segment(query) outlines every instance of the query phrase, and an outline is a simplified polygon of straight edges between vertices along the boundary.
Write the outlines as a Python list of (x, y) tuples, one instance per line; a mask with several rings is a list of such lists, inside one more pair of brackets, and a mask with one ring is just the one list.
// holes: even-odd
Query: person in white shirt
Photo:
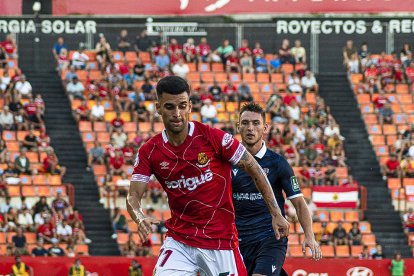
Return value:
[(96, 103), (93, 107), (92, 105), (91, 114), (91, 120), (94, 121), (103, 121), (104, 119), (105, 111), (103, 105), (101, 104), (99, 98), (98, 100), (97, 98)]
[(324, 131), (324, 135), (329, 138), (330, 137), (336, 134), (337, 135), (340, 137), (340, 133), (339, 128), (334, 122), (329, 122), (328, 126), (325, 127)]
[(209, 123), (212, 125), (214, 125), (216, 123), (218, 123), (217, 114), (217, 110), (215, 106), (213, 104), (212, 106), (212, 101), (210, 99), (206, 99), (204, 102), (204, 104), (201, 108), (200, 113), (202, 118), (202, 122), (205, 123)]
[(291, 73), (288, 78), (288, 88), (291, 92), (296, 93), (302, 93), (303, 91), (302, 89), (300, 80), (299, 76), (295, 73)]
[(83, 84), (79, 81), (77, 76), (76, 76), (72, 78), (72, 81), (67, 84), (66, 89), (66, 90), (71, 101), (74, 99), (79, 99), (83, 100), (85, 99), (83, 93), (85, 89)]
[(287, 113), (289, 117), (292, 121), (299, 121), (300, 119), (300, 115), (301, 111), (299, 107), (299, 106), (296, 101), (292, 101), (290, 105), (286, 107)]
[(9, 85), (11, 81), (11, 78), (8, 73), (8, 70), (6, 70), (5, 69), (4, 74), (1, 78), (0, 76), (0, 92), (4, 92), (7, 88)]
[(61, 242), (68, 242), (72, 235), (72, 228), (70, 225), (69, 226), (65, 220), (61, 220), (63, 221), (57, 225), (56, 231), (58, 238)]
[(304, 90), (304, 91), (308, 92), (310, 91), (317, 92), (318, 90), (318, 85), (314, 76), (312, 72), (308, 70), (307, 70), (305, 74), (305, 76), (303, 76), (301, 80), (301, 84)]
[(189, 71), (189, 66), (185, 63), (183, 58), (180, 58), (178, 62), (173, 66), (172, 71), (174, 74), (175, 75), (185, 79), (187, 79), (187, 76), (190, 70)]
[(21, 75), (20, 79), (15, 85), (15, 89), (20, 93), (23, 98), (31, 98), (32, 88), (31, 84), (26, 80), (25, 75)]
[(6, 105), (5, 105), (2, 112), (0, 112), (0, 123), (3, 129), (10, 130), (13, 128), (14, 124), (14, 118), (13, 114), (9, 111), (9, 107)]
[(11, 199), (10, 197), (6, 197), (5, 202), (2, 203), (0, 207), (0, 213), (5, 214), (7, 213), (10, 208), (14, 208), (14, 207), (11, 203)]
[(85, 69), (86, 67), (86, 63), (89, 59), (89, 57), (84, 53), (82, 49), (79, 50), (73, 53), (71, 60), (73, 65), (75, 69)]
[(291, 53), (295, 59), (295, 62), (298, 63), (306, 64), (306, 52), (305, 48), (301, 46), (301, 42), (300, 40), (296, 40), (295, 42), (295, 46), (291, 48)]
[(34, 223), (33, 218), (30, 212), (30, 209), (25, 208), (19, 213), (18, 218), (18, 223), (20, 226), (21, 227), (28, 231), (33, 231), (34, 229)]
[(116, 128), (116, 130), (111, 136), (111, 141), (112, 141), (114, 146), (116, 146), (121, 149), (124, 148), (128, 140), (128, 138), (127, 134), (122, 131), (122, 128)]

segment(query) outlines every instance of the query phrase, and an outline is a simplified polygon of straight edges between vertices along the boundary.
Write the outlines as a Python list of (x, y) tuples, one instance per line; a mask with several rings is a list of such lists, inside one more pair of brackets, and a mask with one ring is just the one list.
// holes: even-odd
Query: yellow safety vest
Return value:
[(12, 270), (14, 275), (17, 276), (26, 276), (30, 275), (26, 272), (26, 267), (24, 263), (20, 263), (20, 268), (16, 268), (18, 267), (15, 265), (12, 266)]
[(71, 268), (71, 274), (69, 275), (74, 276), (84, 276), (85, 274), (84, 266), (82, 265), (80, 265), (79, 270), (77, 270), (75, 265), (74, 264)]

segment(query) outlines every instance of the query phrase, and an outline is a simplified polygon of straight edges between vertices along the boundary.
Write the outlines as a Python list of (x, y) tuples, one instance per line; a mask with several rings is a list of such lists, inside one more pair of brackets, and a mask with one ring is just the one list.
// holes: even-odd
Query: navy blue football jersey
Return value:
[[(239, 235), (239, 240), (241, 244), (260, 241), (274, 234), (272, 226), (272, 219), (266, 204), (251, 177), (244, 171), (233, 165), (232, 172), (232, 183), (233, 203), (235, 208), (236, 218), (236, 225)], [(280, 155), (268, 149), (264, 143), (261, 149), (255, 156), (255, 158), (266, 173), (275, 195), (278, 204), (284, 216), (284, 206), (285, 200), (282, 191), (285, 192), (287, 199), (291, 199), (302, 195), (299, 184), (295, 176), (291, 167), (285, 159)]]

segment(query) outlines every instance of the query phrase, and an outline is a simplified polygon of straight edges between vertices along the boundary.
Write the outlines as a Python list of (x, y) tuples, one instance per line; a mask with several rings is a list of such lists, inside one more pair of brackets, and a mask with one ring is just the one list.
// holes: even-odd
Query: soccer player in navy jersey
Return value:
[[(258, 276), (267, 275), (288, 275), (282, 268), (285, 259), (288, 241), (286, 237), (276, 240), (272, 224), (272, 219), (260, 192), (256, 188), (251, 177), (234, 165), (232, 170), (233, 202), (236, 213), (236, 225), (239, 235), (239, 246), (249, 275)], [(242, 107), (238, 124), (238, 129), (241, 135), (242, 143), (249, 152), (257, 161), (267, 175), (279, 206), (284, 215), (284, 205), (285, 201), (282, 191), (284, 191), (287, 197), (295, 207), (299, 221), (304, 231), (305, 237), (302, 247), (303, 252), (309, 247), (315, 260), (319, 260), (322, 256), (320, 248), (315, 239), (312, 227), (312, 219), (305, 201), (301, 192), (299, 184), (288, 162), (280, 155), (266, 148), (266, 143), (261, 139), (268, 130), (268, 126), (265, 122), (265, 111), (259, 104), (249, 103)]]

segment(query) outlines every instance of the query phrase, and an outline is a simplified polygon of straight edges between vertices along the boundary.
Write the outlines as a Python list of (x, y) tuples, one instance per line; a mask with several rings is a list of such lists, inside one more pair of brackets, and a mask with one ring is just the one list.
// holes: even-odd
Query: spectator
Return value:
[(359, 50), (358, 55), (361, 65), (362, 72), (363, 70), (364, 72), (367, 65), (369, 58), (371, 54), (368, 49), (368, 44), (365, 42), (364, 41), (361, 45), (360, 52)]
[(62, 193), (61, 190), (58, 190), (57, 195), (57, 197), (53, 200), (51, 205), (52, 209), (55, 213), (59, 213), (57, 212), (62, 211), (64, 215), (67, 215), (70, 211), (70, 206), (68, 202), (62, 197)]
[(146, 77), (145, 65), (143, 64), (141, 59), (138, 56), (137, 58), (134, 67), (133, 66), (134, 73), (137, 77), (138, 80), (141, 81), (145, 79)]
[(113, 132), (111, 136), (111, 140), (115, 146), (121, 149), (125, 146), (128, 140), (128, 137), (125, 132), (123, 132), (121, 128), (116, 128), (114, 132)]
[(13, 114), (9, 111), (9, 107), (7, 105), (3, 107), (3, 111), (0, 112), (0, 124), (2, 129), (5, 130), (10, 130), (15, 129), (15, 125), (14, 118)]
[(390, 104), (388, 102), (384, 104), (383, 108), (382, 108), (378, 110), (379, 116), (379, 122), (382, 127), (384, 123), (387, 124), (392, 124), (393, 122), (393, 117), (394, 113)]
[(73, 77), (72, 81), (67, 84), (66, 89), (67, 92), (70, 100), (72, 101), (75, 99), (85, 100), (85, 98), (83, 94), (85, 89), (84, 85), (79, 81), (77, 76)]
[(211, 60), (211, 50), (210, 46), (207, 42), (207, 39), (204, 37), (200, 39), (200, 42), (196, 49), (199, 62), (210, 62)]
[(44, 172), (52, 174), (57, 174), (63, 176), (65, 173), (67, 168), (59, 166), (58, 161), (59, 163), (59, 161), (56, 155), (53, 150), (54, 149), (50, 149), (45, 153), (47, 154), (45, 158), (43, 160), (43, 166)]
[(168, 55), (166, 53), (164, 49), (160, 49), (159, 54), (159, 55), (155, 57), (155, 62), (158, 67), (160, 71), (168, 71), (170, 63), (170, 59)]
[(108, 65), (107, 64), (111, 63), (111, 58), (112, 50), (110, 45), (103, 34), (98, 35), (100, 38), (96, 45), (95, 49), (96, 53), (96, 58), (98, 62), (100, 68), (104, 68)]
[(180, 45), (179, 44), (175, 38), (172, 38), (167, 48), (169, 56), (170, 56), (170, 63), (174, 65), (175, 64), (177, 63), (179, 59), (183, 57), (182, 54), (182, 46)]
[(41, 196), (34, 206), (34, 207), (33, 211), (35, 215), (36, 214), (43, 212), (44, 210), (49, 211), (51, 211), (49, 204), (47, 202), (47, 198), (45, 196)]
[(316, 80), (313, 74), (310, 70), (307, 70), (304, 77), (302, 77), (301, 82), (303, 89), (306, 93), (311, 92), (318, 92), (318, 85)]
[[(217, 48), (214, 52), (214, 55), (220, 57), (221, 60), (223, 64), (223, 69), (225, 69), (227, 62), (228, 57), (234, 52), (234, 49), (232, 45), (230, 45), (230, 43), (228, 39), (223, 40), (223, 44)], [(213, 61), (217, 61), (217, 57), (213, 57)]]
[(143, 276), (142, 268), (141, 264), (138, 263), (137, 260), (133, 260), (132, 259), (131, 264), (128, 269), (128, 276)]
[(128, 38), (128, 32), (126, 29), (122, 29), (118, 38), (117, 39), (118, 42), (117, 45), (118, 50), (122, 51), (124, 54), (130, 49), (131, 45)]
[(29, 208), (24, 207), (19, 213), (18, 218), (18, 223), (19, 225), (23, 230), (30, 231), (30, 232), (34, 230), (34, 224), (33, 217), (31, 213)]
[(372, 255), (372, 259), (377, 260), (381, 260), (386, 258), (386, 257), (382, 250), (382, 246), (378, 244), (377, 244), (375, 248), (375, 252)]
[(76, 259), (74, 265), (71, 266), (69, 272), (69, 276), (85, 276), (89, 274), (86, 270), (84, 266), (81, 263), (80, 259)]
[(278, 51), (280, 58), (282, 64), (289, 63), (294, 64), (295, 62), (294, 57), (293, 57), (291, 52), (290, 43), (288, 39), (283, 39), (282, 42), (281, 46)]
[(25, 196), (21, 196), (20, 198), (20, 202), (17, 206), (17, 209), (21, 210), (25, 209), (29, 209), (29, 213), (31, 209), (31, 205), (26, 201), (26, 197)]
[(32, 172), (30, 169), (30, 161), (28, 157), (27, 159), (26, 153), (27, 149), (23, 148), (22, 148), (18, 157), (15, 158), (15, 168), (18, 170), (19, 174), (32, 174)]
[(29, 276), (33, 276), (33, 272), (32, 268), (27, 265), (21, 261), (21, 259), (20, 255), (16, 255), (15, 258), (15, 263), (12, 267), (11, 271), (11, 275), (16, 276), (21, 276), (25, 275)]
[(364, 245), (363, 248), (363, 249), (359, 256), (357, 257), (361, 260), (362, 260), (365, 259), (363, 260), (371, 259), (371, 254), (370, 254), (368, 246)]
[(411, 59), (409, 59), (409, 56), (413, 54), (412, 53), (411, 47), (409, 43), (404, 43), (403, 46), (402, 50), (400, 52), (400, 56), (401, 62), (405, 63), (407, 60), (411, 61)]
[(17, 229), (16, 236), (15, 234), (12, 238), (12, 242), (14, 246), (16, 255), (26, 255), (28, 254), (27, 249), (27, 245), (26, 238), (21, 227), (18, 227)]
[[(0, 45), (0, 68), (6, 68), (7, 66), (7, 58), (6, 53), (2, 47)], [(2, 84), (0, 81), (0, 90), (5, 90), (5, 86), (3, 89)], [(1, 77), (0, 79), (1, 81)]]
[(325, 126), (324, 132), (324, 136), (328, 138), (329, 138), (335, 135), (340, 136), (340, 133), (339, 128), (336, 123), (331, 121), (331, 123), (330, 121), (326, 127)]
[(336, 246), (339, 245), (348, 245), (348, 241), (347, 236), (348, 236), (345, 229), (343, 227), (343, 222), (341, 221), (339, 221), (337, 227), (334, 229), (333, 234), (334, 245)]
[(242, 81), (239, 86), (238, 88), (239, 100), (240, 101), (246, 101), (250, 102), (254, 100), (253, 99), (249, 85), (246, 82)]
[(294, 72), (290, 74), (288, 80), (288, 90), (294, 93), (301, 93), (303, 92), (300, 79), (298, 75)]
[(238, 94), (236, 86), (233, 84), (231, 80), (228, 80), (227, 84), (225, 85), (223, 90), (222, 92), (224, 101), (226, 102), (230, 101), (235, 102), (233, 101), (238, 102)]
[(295, 59), (295, 63), (297, 63), (306, 64), (307, 60), (306, 55), (306, 51), (304, 47), (302, 47), (301, 42), (301, 40), (295, 40), (294, 47), (291, 48), (291, 53), (294, 59)]
[(125, 161), (122, 155), (119, 151), (115, 151), (115, 155), (109, 159), (109, 166), (110, 174), (113, 175), (121, 175), (123, 171), (123, 166), (125, 163)]
[(183, 48), (184, 58), (186, 62), (195, 62), (197, 57), (197, 50), (195, 45), (194, 44), (194, 39), (192, 38), (188, 38), (186, 43), (184, 43)]
[(57, 237), (60, 242), (65, 242), (65, 243), (69, 242), (72, 236), (72, 228), (70, 225), (69, 226), (65, 220), (61, 220), (63, 221), (57, 225), (56, 231)]
[(352, 245), (361, 245), (362, 243), (362, 236), (361, 232), (359, 228), (359, 223), (355, 221), (353, 222), (352, 223), (352, 227), (350, 230), (348, 235), (349, 239), (349, 244)]
[(12, 36), (11, 34), (7, 34), (4, 41), (0, 42), (0, 47), (2, 47), (6, 53), (7, 57), (10, 59), (15, 59), (18, 57), (17, 54), (17, 46), (15, 40)]
[(201, 108), (200, 113), (202, 118), (202, 122), (204, 123), (208, 123), (212, 125), (218, 123), (217, 116), (217, 112), (216, 108), (212, 103), (210, 99), (208, 99), (204, 101), (204, 105)]
[(315, 167), (310, 170), (310, 173), (313, 185), (321, 186), (324, 185), (325, 178), (325, 174), (321, 169), (321, 164), (317, 163), (315, 164), (311, 164)]
[(356, 74), (360, 73), (360, 62), (357, 53), (354, 53), (348, 61), (347, 65), (346, 63), (347, 70), (349, 74)]
[(328, 164), (327, 169), (325, 172), (325, 185), (336, 186), (338, 185), (337, 180), (336, 169), (332, 164)]
[(44, 210), (39, 211), (41, 212), (35, 214), (34, 218), (35, 228), (36, 230), (41, 224), (42, 226), (45, 222), (46, 217), (49, 217), (50, 215), (50, 213), (47, 208), (42, 209)]
[(30, 83), (30, 82), (27, 81), (25, 75), (21, 74), (20, 79), (16, 82), (15, 87), (16, 91), (23, 97), (21, 98), (31, 98), (32, 96), (32, 87)]
[(240, 67), (239, 69), (240, 64), (238, 56), (237, 57), (237, 52), (233, 51), (227, 58), (226, 63), (226, 72), (230, 73), (231, 72), (240, 72)]
[(56, 61), (58, 61), (59, 57), (60, 54), (63, 49), (67, 50), (68, 48), (64, 41), (63, 37), (60, 37), (56, 40), (58, 41), (54, 43), (52, 50), (53, 56), (54, 56)]
[(241, 56), (240, 61), (240, 66), (243, 74), (246, 73), (251, 74), (249, 73), (254, 73), (253, 60), (251, 56), (246, 52)]
[(79, 222), (83, 223), (83, 216), (81, 215), (76, 207), (74, 207), (73, 210), (72, 214), (70, 214), (67, 220), (68, 222), (68, 224), (73, 225), (75, 221), (79, 221)]
[(42, 116), (40, 110), (32, 98), (31, 98), (28, 103), (24, 105), (25, 112), (28, 119), (29, 124), (33, 127), (38, 129), (42, 127), (44, 124)]
[(269, 72), (272, 73), (279, 73), (281, 68), (281, 61), (279, 55), (280, 54), (275, 53), (272, 57), (270, 61), (269, 62)]
[(264, 54), (263, 54), (256, 56), (255, 61), (255, 69), (257, 73), (267, 73), (269, 68), (268, 67), (268, 63), (265, 57), (264, 58)]
[(286, 109), (288, 117), (291, 121), (298, 121), (300, 120), (301, 112), (300, 108), (296, 101), (297, 100), (292, 100), (294, 101), (291, 101), (290, 105), (287, 106)]
[[(89, 60), (89, 58), (82, 48), (80, 48), (80, 49), (74, 52), (71, 59), (71, 62), (73, 69), (79, 69), (83, 70), (87, 68), (86, 64)], [(69, 80), (72, 79), (71, 77)]]
[(89, 121), (90, 119), (90, 111), (88, 107), (87, 102), (84, 100), (83, 100), (80, 106), (77, 107), (73, 112), (75, 119), (77, 122), (84, 121)]
[(40, 133), (38, 137), (37, 138), (38, 150), (40, 151), (44, 151), (46, 152), (52, 150), (53, 152), (53, 148), (50, 145), (50, 137), (47, 135), (46, 130), (44, 127), (40, 129)]
[(48, 251), (50, 256), (55, 257), (60, 257), (65, 256), (65, 254), (64, 250), (60, 247), (57, 239), (55, 238), (53, 238), (52, 245), (49, 249)]
[(200, 111), (202, 104), (201, 98), (198, 90), (196, 89), (194, 89), (191, 93), (189, 100), (191, 101), (192, 105), (192, 111), (195, 112), (200, 112)]
[(172, 71), (174, 74), (175, 75), (185, 79), (187, 79), (187, 76), (190, 71), (189, 66), (185, 63), (183, 58), (180, 58), (176, 64), (172, 67)]
[(37, 228), (37, 237), (38, 239), (41, 238), (45, 241), (49, 243), (52, 243), (52, 239), (55, 238), (56, 233), (55, 232), (55, 228), (53, 224), (50, 220), (51, 220), (50, 216), (46, 216), (45, 218), (44, 216), (44, 223)]
[(105, 112), (104, 108), (99, 99), (98, 98), (95, 102), (95, 105), (92, 106), (91, 113), (91, 120), (92, 122), (99, 121), (103, 121), (104, 119)]
[(93, 147), (89, 150), (88, 159), (88, 165), (87, 169), (90, 170), (92, 164), (104, 164), (104, 156), (105, 154), (104, 150), (101, 146), (100, 142), (96, 141), (94, 143), (94, 147)]
[[(8, 70), (4, 70), (3, 76), (1, 77), (0, 78), (0, 92), (4, 93), (8, 92), (7, 91), (10, 87), (11, 82), (11, 78)], [(0, 67), (2, 63), (2, 60), (1, 55), (2, 51), (0, 46)], [(15, 97), (13, 98), (18, 98), (16, 97)]]
[(120, 209), (117, 206), (114, 210), (114, 213), (112, 219), (113, 232), (112, 238), (115, 239), (117, 238), (117, 232), (120, 231), (124, 232), (125, 233), (129, 233), (128, 225), (127, 222), (126, 217), (122, 214)]
[(37, 246), (33, 248), (31, 253), (32, 257), (44, 256), (48, 256), (49, 255), (47, 250), (45, 249), (43, 239), (38, 239), (36, 245)]
[(316, 233), (316, 239), (319, 243), (321, 245), (330, 245), (332, 240), (331, 234), (328, 229), (327, 227), (327, 223), (326, 222), (322, 222), (321, 225), (321, 229), (320, 233)]
[(346, 45), (343, 49), (343, 64), (346, 65), (348, 64), (352, 57), (352, 55), (356, 54), (357, 53), (357, 49), (354, 47), (353, 42), (352, 40), (347, 40)]
[(406, 274), (404, 274), (406, 269), (404, 260), (402, 259), (401, 254), (400, 252), (396, 252), (394, 255), (390, 265), (389, 268), (390, 271), (392, 276), (403, 276)]
[(154, 86), (153, 86), (148, 78), (147, 77), (144, 81), (144, 82), (141, 87), (141, 90), (144, 94), (145, 100), (154, 100), (155, 98), (155, 90)]
[(128, 73), (124, 75), (124, 83), (125, 87), (128, 87), (131, 91), (134, 86), (136, 81), (138, 81), (138, 77), (135, 73), (134, 68), (129, 68), (128, 71)]
[(78, 220), (77, 220), (72, 224), (73, 240), (76, 244), (82, 243), (87, 244), (88, 244), (92, 242), (91, 240), (87, 238), (84, 232), (84, 227), (82, 222)]
[(8, 185), (15, 185), (20, 183), (20, 179), (18, 176), (18, 170), (15, 168), (14, 163), (8, 161), (6, 169), (3, 172), (3, 177)]
[(401, 173), (403, 177), (412, 178), (414, 177), (414, 161), (412, 156), (410, 155), (406, 155), (402, 160), (400, 164), (401, 172)]
[(397, 158), (396, 154), (390, 154), (390, 158), (386, 161), (385, 165), (382, 166), (383, 173), (385, 178), (388, 177), (392, 177), (396, 178), (397, 177), (399, 178), (401, 175), (401, 170), (400, 163)]
[(213, 101), (221, 101), (222, 99), (222, 90), (220, 86), (216, 80), (214, 80), (213, 85), (209, 87), (208, 92), (212, 95), (213, 99)]
[(134, 46), (137, 53), (141, 52), (140, 51), (144, 52), (148, 52), (149, 51), (152, 44), (152, 40), (150, 38), (147, 34), (147, 30), (143, 30), (136, 38), (136, 41)]

